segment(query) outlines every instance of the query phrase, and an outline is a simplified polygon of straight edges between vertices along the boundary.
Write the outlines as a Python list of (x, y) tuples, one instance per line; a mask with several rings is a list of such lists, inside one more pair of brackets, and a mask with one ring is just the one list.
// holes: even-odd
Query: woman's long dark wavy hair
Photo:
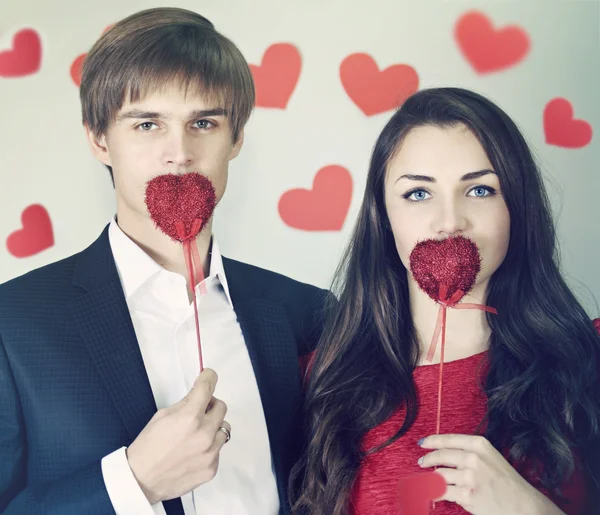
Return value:
[(363, 202), (352, 237), (333, 284), (339, 299), (331, 308), (329, 319), (310, 370), (305, 403), (307, 443), (302, 460), (294, 467), (289, 484), (294, 515), (342, 515), (348, 512), (350, 492), (364, 454), (360, 444), (365, 433), (387, 419), (403, 404), (406, 408), (406, 419), (393, 438), (372, 453), (400, 438), (416, 419), (418, 407), (412, 373), (419, 357), (419, 346), (410, 314), (407, 272), (398, 255), (384, 204), (384, 179), (388, 163), (409, 131), (425, 124), (442, 128), (463, 124), (477, 136), (499, 178), (501, 189), (510, 214), (510, 242), (505, 260), (490, 279), (486, 303), (497, 308), (500, 315), (487, 317), (492, 331), (489, 352), (489, 369), (484, 386), (488, 399), (487, 439), (499, 449), (509, 449), (511, 460), (532, 459), (540, 469), (540, 478), (546, 488), (555, 489), (574, 470), (575, 460), (572, 449), (578, 449), (594, 486), (599, 487), (588, 450), (599, 434), (600, 394), (600, 340), (587, 314), (569, 289), (559, 271), (555, 230), (543, 180), (525, 140), (512, 120), (496, 105), (476, 93), (456, 88), (438, 88), (419, 91), (407, 100), (386, 125), (376, 143), (371, 160)]

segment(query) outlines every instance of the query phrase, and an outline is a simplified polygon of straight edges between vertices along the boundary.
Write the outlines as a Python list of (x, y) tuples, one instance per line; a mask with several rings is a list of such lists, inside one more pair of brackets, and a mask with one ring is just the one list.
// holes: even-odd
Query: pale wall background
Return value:
[[(215, 232), (225, 255), (272, 269), (313, 284), (327, 286), (351, 230), (361, 199), (369, 157), (377, 135), (392, 111), (366, 116), (347, 94), (340, 79), (340, 65), (349, 54), (368, 53), (382, 69), (399, 64), (410, 65), (419, 76), (419, 87), (454, 85), (471, 88), (496, 100), (518, 123), (535, 151), (548, 182), (558, 222), (565, 274), (592, 317), (600, 314), (593, 297), (600, 298), (600, 2), (593, 0), (448, 1), (436, 0), (372, 0), (365, 2), (342, 0), (199, 0), (168, 3), (201, 12), (238, 45), (250, 63), (259, 65), (267, 48), (276, 43), (289, 43), (298, 49), (302, 59), (300, 76), (285, 109), (258, 107), (247, 128), (244, 150), (232, 164), (228, 192), (217, 210)], [(114, 213), (113, 190), (106, 170), (91, 157), (81, 129), (78, 90), (69, 71), (74, 60), (88, 49), (105, 27), (137, 10), (166, 4), (145, 0), (105, 0), (96, 3), (71, 0), (1, 0), (0, 11), (0, 103), (0, 282), (78, 251), (93, 241)], [(310, 188), (317, 170), (331, 164), (347, 168), (354, 185), (346, 218), (340, 230), (303, 230), (286, 225), (278, 210), (279, 198), (290, 188)], [(526, 34), (531, 46), (525, 56), (509, 68), (478, 74), (455, 40), (456, 25), (473, 11), (483, 14), (498, 30), (513, 24)], [(6, 241), (21, 227), (21, 213), (31, 204), (43, 204), (51, 220), (55, 244), (31, 256), (15, 257)], [(543, 120), (547, 104), (558, 97), (570, 101), (576, 118), (589, 123), (582, 131), (595, 131), (587, 144), (548, 143)], [(14, 36), (24, 29), (34, 29), (42, 43), (40, 69), (19, 77), (8, 77), (13, 69), (7, 62)], [(506, 42), (480, 36), (477, 42), (483, 53), (505, 52)], [(330, 206), (344, 199), (329, 198)], [(467, 23), (467, 31), (477, 30)]]

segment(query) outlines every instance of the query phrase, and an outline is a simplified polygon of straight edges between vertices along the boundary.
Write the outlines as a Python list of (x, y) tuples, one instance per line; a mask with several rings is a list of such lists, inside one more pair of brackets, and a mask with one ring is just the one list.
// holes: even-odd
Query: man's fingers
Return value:
[(228, 440), (231, 435), (231, 428), (230, 424), (226, 421), (222, 421), (217, 430), (215, 438), (213, 445), (213, 450), (219, 452), (222, 447), (226, 444)]
[(215, 390), (218, 377), (215, 371), (211, 369), (205, 369), (196, 379), (192, 388), (188, 394), (183, 398), (181, 402), (186, 405), (190, 405), (193, 409), (198, 411), (199, 415), (203, 415), (206, 411)]
[(227, 406), (222, 400), (212, 397), (208, 407), (204, 418), (203, 423), (207, 428), (208, 430), (216, 432), (222, 424), (227, 412)]

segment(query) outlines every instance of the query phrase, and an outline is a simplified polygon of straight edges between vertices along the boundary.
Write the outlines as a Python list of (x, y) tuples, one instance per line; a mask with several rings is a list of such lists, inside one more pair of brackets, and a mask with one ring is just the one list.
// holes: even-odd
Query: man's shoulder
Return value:
[(302, 356), (311, 352), (318, 342), (324, 326), (327, 313), (331, 304), (335, 299), (331, 291), (289, 277), (279, 273), (263, 268), (227, 258), (223, 258), (228, 283), (230, 279), (230, 270), (235, 281), (244, 282), (244, 289), (262, 293), (262, 298), (267, 299), (271, 302), (276, 303), (282, 307), (297, 337), (297, 345), (298, 355)]
[(309, 283), (303, 282), (280, 273), (271, 270), (247, 263), (224, 257), (223, 258), (225, 270), (234, 268), (237, 276), (243, 276), (245, 281), (249, 282), (264, 292), (269, 296), (288, 298), (291, 293), (292, 297), (298, 295), (306, 296), (325, 295), (329, 294), (328, 290), (321, 288)]
[(73, 292), (72, 280), (77, 254), (62, 259), (40, 267), (0, 284), (0, 318), (8, 315), (17, 316), (29, 311), (52, 306), (68, 297)]
[(77, 271), (91, 274), (96, 274), (105, 264), (106, 259), (101, 258), (105, 255), (108, 242), (108, 227), (107, 225), (101, 235), (84, 249), (69, 256), (40, 267), (0, 284), (0, 304), (5, 304), (11, 300), (23, 298), (29, 300), (53, 302), (82, 291), (80, 287), (75, 285), (74, 281)]
[(0, 284), (0, 293), (11, 291), (16, 291), (39, 284), (49, 283), (63, 279), (67, 277), (71, 277), (76, 258), (78, 254), (73, 255), (34, 269)]

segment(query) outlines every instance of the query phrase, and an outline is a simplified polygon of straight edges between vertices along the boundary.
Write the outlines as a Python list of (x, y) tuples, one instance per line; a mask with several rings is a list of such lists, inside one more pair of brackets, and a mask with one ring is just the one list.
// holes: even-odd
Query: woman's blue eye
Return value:
[(413, 190), (403, 195), (404, 198), (412, 202), (419, 202), (427, 199), (429, 194), (426, 190), (420, 189), (416, 189), (418, 190)]
[(482, 198), (493, 195), (496, 191), (490, 187), (478, 186), (472, 189), (471, 189), (469, 193), (473, 193), (473, 196), (477, 197)]
[[(416, 189), (408, 192), (403, 195), (403, 198), (411, 202), (419, 202), (424, 201), (430, 198), (430, 194), (427, 190), (421, 189)], [(497, 191), (493, 188), (488, 186), (477, 186), (470, 189), (467, 195), (471, 197), (483, 198), (493, 196)]]

